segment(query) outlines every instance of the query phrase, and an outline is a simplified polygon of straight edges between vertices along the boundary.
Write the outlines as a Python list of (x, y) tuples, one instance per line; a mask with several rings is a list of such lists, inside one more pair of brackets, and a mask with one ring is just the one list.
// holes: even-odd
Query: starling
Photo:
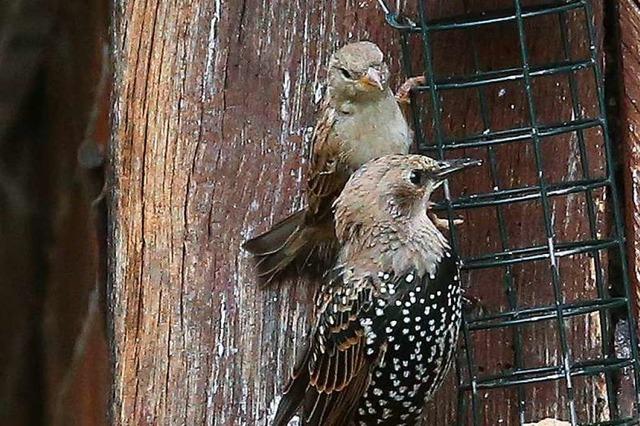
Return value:
[(316, 321), (307, 347), (303, 352), (280, 401), (274, 422), (278, 426), (286, 425), (301, 404), (303, 425), (406, 425), (419, 423), (425, 401), (431, 398), (440, 385), (452, 362), (461, 322), (462, 299), (457, 262), (446, 239), (429, 215), (430, 195), (451, 173), (481, 162), (468, 159), (437, 161), (420, 155), (390, 155), (369, 162), (353, 174), (335, 204), (336, 234), (341, 246), (335, 265), (316, 296)]
[(246, 242), (243, 247), (256, 256), (258, 275), (268, 283), (285, 270), (293, 262), (304, 263), (313, 256), (319, 269), (323, 270), (332, 263), (338, 247), (335, 235), (331, 207), (351, 174), (367, 161), (384, 155), (408, 153), (413, 137), (399, 104), (407, 102), (409, 90), (421, 80), (410, 79), (403, 85), (398, 100), (388, 87), (389, 71), (382, 52), (374, 43), (364, 41), (346, 45), (332, 55), (327, 72), (328, 85), (320, 116), (312, 137), (312, 153), (307, 177), (306, 208), (295, 213), (273, 226), (271, 230)]

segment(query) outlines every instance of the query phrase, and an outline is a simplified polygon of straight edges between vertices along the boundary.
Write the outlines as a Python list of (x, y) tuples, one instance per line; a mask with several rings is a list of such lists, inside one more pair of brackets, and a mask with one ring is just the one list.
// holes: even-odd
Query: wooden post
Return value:
[(266, 229), (300, 204), (309, 132), (320, 99), (325, 66), (332, 51), (349, 39), (370, 38), (390, 53), (394, 33), (386, 27), (376, 1), (273, 2), (196, 0), (187, 4), (154, 0), (144, 3), (123, 0), (116, 2), (114, 120), (110, 178), (111, 190), (110, 270), (114, 368), (113, 420), (117, 424), (213, 424), (263, 424), (292, 366), (294, 353), (308, 327), (307, 314), (311, 291), (306, 284), (263, 290), (257, 286), (249, 259), (238, 247), (244, 239)]

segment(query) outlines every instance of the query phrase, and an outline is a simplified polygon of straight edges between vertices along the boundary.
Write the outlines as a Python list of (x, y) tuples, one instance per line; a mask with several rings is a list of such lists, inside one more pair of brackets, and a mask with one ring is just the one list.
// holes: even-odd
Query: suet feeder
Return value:
[[(451, 242), (463, 261), (462, 268), (472, 294), (479, 296), (485, 312), (466, 314), (458, 363), (458, 400), (457, 417), (459, 425), (506, 424), (524, 424), (541, 420), (531, 417), (544, 392), (556, 393), (554, 412), (573, 425), (617, 425), (638, 423), (638, 357), (636, 323), (631, 311), (629, 278), (626, 264), (622, 209), (615, 168), (616, 152), (607, 115), (607, 101), (601, 43), (594, 21), (598, 4), (586, 0), (544, 1), (509, 0), (491, 2), (497, 7), (488, 11), (476, 2), (453, 0), (437, 8), (429, 1), (406, 2), (405, 11), (390, 2), (380, 1), (388, 23), (396, 30), (402, 46), (404, 73), (409, 76), (424, 74), (427, 82), (412, 92), (413, 119), (418, 151), (440, 159), (464, 156), (486, 159), (477, 182), (491, 182), (484, 188), (474, 182), (446, 187), (440, 207), (450, 218), (465, 217), (465, 224), (451, 228)], [(479, 359), (477, 346), (497, 341), (508, 350), (495, 349), (499, 362), (492, 362), (491, 354)], [(626, 406), (618, 400), (621, 380), (629, 382), (636, 402)], [(512, 399), (509, 412), (497, 413), (490, 408), (491, 395)], [(542, 28), (558, 43), (538, 44), (531, 34)], [(554, 108), (540, 108), (540, 99), (549, 96), (565, 99)], [(628, 340), (630, 351), (616, 351), (616, 333)], [(447, 57), (448, 46), (464, 47), (465, 57)], [(584, 270), (584, 281), (566, 278), (568, 271)], [(484, 216), (483, 226), (475, 219)]]

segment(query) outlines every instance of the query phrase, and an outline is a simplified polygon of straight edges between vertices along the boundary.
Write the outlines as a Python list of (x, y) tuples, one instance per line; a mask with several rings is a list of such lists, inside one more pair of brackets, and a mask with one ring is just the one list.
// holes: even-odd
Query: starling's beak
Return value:
[(382, 79), (381, 72), (374, 68), (370, 67), (365, 75), (358, 80), (364, 85), (374, 87), (382, 91), (385, 89), (382, 83)]
[(482, 165), (482, 161), (480, 160), (468, 158), (464, 158), (462, 159), (458, 159), (444, 160), (438, 161), (438, 169), (435, 173), (436, 178), (440, 180), (444, 180), (450, 175), (454, 173), (462, 170), (469, 167)]

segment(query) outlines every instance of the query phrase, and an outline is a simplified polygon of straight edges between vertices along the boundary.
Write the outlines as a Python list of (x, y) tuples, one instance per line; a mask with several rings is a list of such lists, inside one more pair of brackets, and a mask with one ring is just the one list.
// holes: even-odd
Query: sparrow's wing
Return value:
[(312, 154), (308, 176), (307, 192), (308, 210), (312, 217), (319, 219), (330, 213), (333, 202), (344, 186), (349, 176), (348, 172), (344, 169), (343, 149), (340, 143), (332, 134), (336, 113), (334, 108), (325, 103), (320, 120), (316, 124), (312, 138)]
[[(371, 279), (362, 279), (356, 282), (343, 282), (338, 285), (328, 285), (323, 288), (318, 298), (319, 318), (311, 338), (311, 342), (285, 391), (276, 416), (276, 425), (285, 425), (300, 404), (304, 404), (304, 425), (343, 425), (347, 424), (368, 386), (372, 369), (385, 349), (376, 347), (371, 341), (367, 342), (367, 331), (360, 321), (372, 307), (372, 299), (373, 285)], [(335, 280), (344, 280), (341, 276)]]

